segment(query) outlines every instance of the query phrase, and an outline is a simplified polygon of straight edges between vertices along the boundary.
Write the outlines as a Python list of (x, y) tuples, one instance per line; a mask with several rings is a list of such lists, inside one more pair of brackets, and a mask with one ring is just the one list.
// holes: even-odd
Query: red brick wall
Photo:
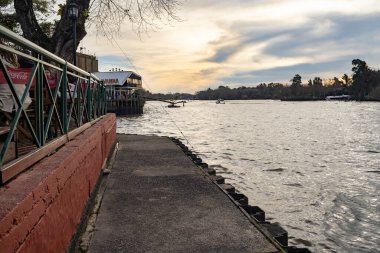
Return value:
[(100, 175), (101, 170), (105, 160), (112, 150), (111, 149), (116, 140), (116, 119), (113, 113), (107, 116), (68, 143), (54, 154), (44, 159), (6, 185), (0, 188), (0, 253), (16, 252), (20, 253), (25, 252), (66, 252), (82, 216), (84, 209)]

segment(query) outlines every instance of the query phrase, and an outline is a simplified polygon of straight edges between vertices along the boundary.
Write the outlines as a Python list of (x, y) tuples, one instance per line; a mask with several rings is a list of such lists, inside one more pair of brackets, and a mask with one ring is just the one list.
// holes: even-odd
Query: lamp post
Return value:
[(73, 1), (69, 4), (68, 9), (68, 16), (73, 22), (73, 63), (76, 67), (76, 22), (78, 18), (79, 10), (78, 11), (78, 6), (75, 1)]

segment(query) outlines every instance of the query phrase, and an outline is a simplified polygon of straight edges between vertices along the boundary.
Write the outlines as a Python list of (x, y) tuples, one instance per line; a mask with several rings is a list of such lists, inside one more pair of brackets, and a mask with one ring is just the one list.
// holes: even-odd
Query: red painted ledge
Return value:
[(116, 118), (114, 114), (107, 114), (104, 118), (68, 143), (51, 156), (47, 157), (36, 164), (29, 170), (23, 173), (0, 189), (0, 252), (4, 253), (13, 252), (39, 252), (66, 252), (70, 245), (72, 237), (75, 233), (86, 205), (99, 177), (103, 165), (116, 141)]

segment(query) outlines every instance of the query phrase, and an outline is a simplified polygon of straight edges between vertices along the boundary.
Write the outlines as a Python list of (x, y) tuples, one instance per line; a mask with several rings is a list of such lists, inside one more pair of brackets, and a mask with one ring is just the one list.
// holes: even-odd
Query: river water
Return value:
[(148, 102), (145, 106), (145, 115), (118, 119), (118, 133), (142, 134), (177, 137), (199, 154), (201, 158), (241, 192), (248, 196), (250, 204), (260, 206), (266, 213), (267, 219), (273, 222), (279, 222), (289, 233), (289, 244), (308, 248), (314, 252), (380, 252), (380, 205), (379, 201), (380, 189), (380, 103), (336, 102), (327, 101), (311, 102), (287, 102), (263, 100), (264, 101), (226, 101), (226, 104), (217, 104), (213, 101), (192, 101), (179, 108), (167, 108), (162, 102)]

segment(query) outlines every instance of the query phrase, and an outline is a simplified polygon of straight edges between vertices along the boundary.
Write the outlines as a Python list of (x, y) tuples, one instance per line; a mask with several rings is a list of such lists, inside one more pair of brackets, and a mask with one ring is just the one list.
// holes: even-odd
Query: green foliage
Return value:
[(17, 18), (15, 13), (10, 14), (6, 14), (0, 13), (0, 24), (13, 31), (16, 32), (17, 30), (18, 25), (17, 21), (16, 17)]
[(41, 22), (40, 24), (41, 28), (44, 33), (45, 34), (49, 37), (51, 37), (53, 34), (55, 26), (55, 24), (51, 22)]
[(352, 66), (353, 64), (352, 70), (354, 73), (354, 77), (360, 75), (365, 72), (369, 70), (369, 68), (366, 62), (359, 59), (355, 59), (353, 60), (352, 61)]
[(220, 86), (216, 89), (209, 89), (202, 91), (197, 92), (195, 96), (197, 99), (210, 100), (216, 100), (220, 98), (228, 100), (239, 99), (279, 99), (285, 94), (286, 94), (285, 90), (290, 88), (284, 86), (283, 84), (277, 83), (270, 83), (268, 84), (262, 83), (255, 87), (247, 87), (245, 86), (231, 89), (230, 87)]
[(85, 10), (83, 10), (81, 14), (82, 17), (87, 18), (89, 17), (89, 10), (87, 9)]
[(63, 4), (58, 4), (58, 10), (57, 14), (58, 16), (62, 16), (65, 5)]
[(350, 77), (346, 74), (345, 73), (342, 77), (343, 83), (342, 85), (345, 87), (348, 87), (352, 82), (352, 78)]
[(5, 7), (6, 7), (12, 3), (13, 3), (13, 0), (0, 0), (0, 8)]
[[(56, 3), (56, 0), (49, 1), (45, 0), (33, 0), (33, 9), (35, 13), (37, 19), (42, 29), (46, 35), (50, 36), (54, 30), (55, 25), (55, 21), (53, 20), (52, 16), (54, 16), (54, 11), (53, 9)], [(0, 0), (0, 24), (6, 27), (15, 32), (19, 32), (20, 30), (16, 14), (13, 7), (13, 0)]]
[(38, 0), (33, 0), (33, 6), (34, 10), (42, 13), (46, 13), (47, 12), (49, 8), (49, 4), (53, 4), (56, 2), (54, 1)]
[(335, 87), (341, 87), (343, 83), (343, 82), (336, 77), (333, 78), (333, 82), (332, 86)]
[(368, 66), (366, 62), (359, 59), (354, 59), (352, 62), (353, 80), (351, 89), (356, 96), (358, 100), (364, 100), (368, 95), (369, 94), (374, 83), (374, 82), (375, 81), (370, 79), (374, 79), (374, 75), (373, 70), (371, 70)]
[(298, 74), (296, 74), (290, 81), (292, 82), (291, 86), (295, 86), (298, 87), (302, 85), (302, 79), (300, 75)]
[(1, 24), (9, 29), (13, 31), (16, 31), (17, 26), (17, 22), (15, 13), (13, 12), (11, 4), (13, 3), (13, 0), (0, 0), (0, 24)]
[(33, 8), (38, 21), (43, 32), (49, 37), (51, 37), (53, 33), (55, 28), (56, 20), (54, 19), (56, 16), (54, 9), (55, 4), (56, 6), (56, 1), (54, 0), (50, 1), (42, 0), (33, 0)]
[(321, 78), (319, 77), (315, 77), (313, 81), (313, 86), (319, 87), (323, 86), (323, 82)]
[(289, 81), (291, 81), (291, 85), (290, 88), (291, 86), (292, 95), (294, 96), (298, 96), (300, 95), (300, 91), (302, 84), (302, 79), (300, 75), (298, 74), (297, 74)]

